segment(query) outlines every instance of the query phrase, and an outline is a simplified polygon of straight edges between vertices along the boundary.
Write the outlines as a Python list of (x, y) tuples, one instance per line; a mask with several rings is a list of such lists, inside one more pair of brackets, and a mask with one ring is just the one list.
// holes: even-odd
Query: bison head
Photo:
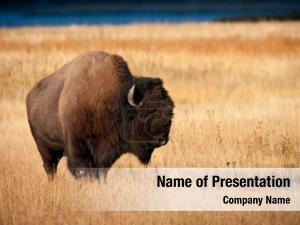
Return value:
[(163, 87), (161, 79), (155, 78), (138, 78), (127, 90), (127, 104), (123, 124), (124, 140), (128, 143), (129, 151), (137, 156), (140, 161), (144, 164), (146, 164), (150, 161), (152, 153), (154, 149), (163, 145), (167, 144), (169, 137), (169, 133), (172, 120), (174, 104), (167, 92)]

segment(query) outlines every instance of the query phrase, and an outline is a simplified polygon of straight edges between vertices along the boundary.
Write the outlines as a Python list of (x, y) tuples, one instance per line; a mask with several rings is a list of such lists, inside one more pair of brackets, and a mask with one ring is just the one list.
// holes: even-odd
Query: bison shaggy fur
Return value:
[(138, 77), (132, 75), (125, 61), (119, 56), (97, 51), (93, 51), (81, 55), (65, 65), (56, 72), (40, 80), (31, 90), (28, 94), (26, 100), (28, 120), (32, 134), (44, 164), (44, 169), (51, 179), (55, 174), (59, 160), (65, 155), (67, 159), (68, 168), (75, 177), (90, 176), (98, 178), (102, 167), (106, 171), (123, 153), (134, 153), (143, 164), (148, 163), (155, 148), (167, 143), (172, 120), (174, 104), (164, 87), (162, 80), (158, 78)]

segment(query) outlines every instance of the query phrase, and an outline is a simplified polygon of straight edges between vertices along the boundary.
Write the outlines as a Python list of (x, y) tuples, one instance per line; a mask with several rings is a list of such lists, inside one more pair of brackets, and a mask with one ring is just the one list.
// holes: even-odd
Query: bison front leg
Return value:
[(67, 156), (68, 168), (75, 178), (87, 177), (94, 178), (99, 178), (99, 171), (94, 165), (94, 161), (91, 153), (85, 141), (83, 140), (73, 139), (69, 139), (67, 146)]

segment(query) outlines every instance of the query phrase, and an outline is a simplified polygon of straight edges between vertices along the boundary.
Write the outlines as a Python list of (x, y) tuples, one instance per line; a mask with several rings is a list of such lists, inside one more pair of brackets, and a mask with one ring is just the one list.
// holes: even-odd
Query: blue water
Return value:
[(120, 24), (148, 22), (169, 22), (173, 23), (178, 22), (191, 22), (212, 21), (226, 19), (258, 17), (296, 14), (300, 12), (300, 4), (289, 4), (287, 5), (282, 5), (254, 7), (224, 7), (220, 6), (216, 7), (196, 7), (194, 10), (193, 7), (184, 8), (181, 10), (179, 6), (175, 10), (165, 9), (146, 9), (148, 8), (120, 9), (115, 10), (112, 8), (108, 9), (78, 10), (70, 10), (68, 7), (65, 11), (61, 6), (59, 10), (51, 7), (49, 11), (46, 7), (36, 9), (28, 8), (20, 9), (0, 10), (0, 26), (24, 26), (47, 25), (61, 25), (84, 24), (88, 25), (101, 24)]

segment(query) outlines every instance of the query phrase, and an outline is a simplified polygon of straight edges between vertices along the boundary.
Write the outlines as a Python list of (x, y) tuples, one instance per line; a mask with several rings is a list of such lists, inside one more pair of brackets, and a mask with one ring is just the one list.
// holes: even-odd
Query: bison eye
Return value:
[(167, 91), (165, 89), (161, 89), (161, 94), (162, 98), (167, 98)]

